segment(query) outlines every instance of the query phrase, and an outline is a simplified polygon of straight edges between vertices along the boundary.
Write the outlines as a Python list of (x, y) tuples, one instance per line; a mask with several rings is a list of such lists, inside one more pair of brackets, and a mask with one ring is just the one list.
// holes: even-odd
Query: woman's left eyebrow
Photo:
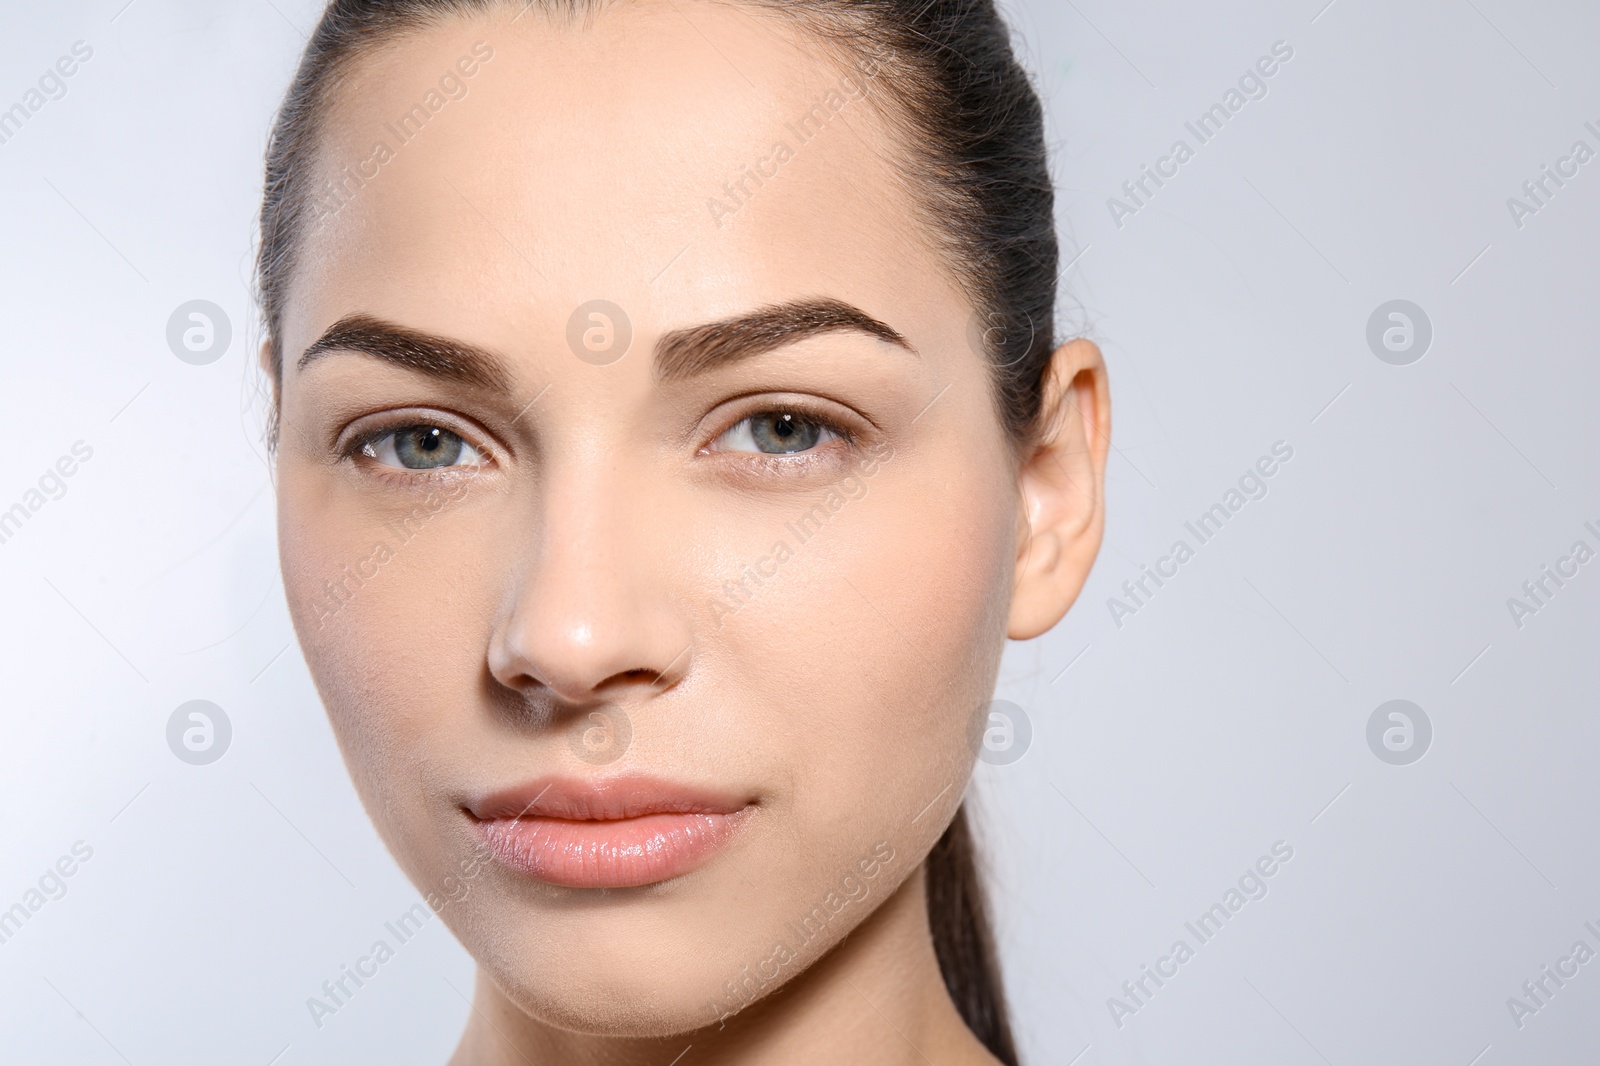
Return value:
[(917, 355), (916, 349), (896, 330), (858, 308), (834, 298), (811, 298), (766, 306), (738, 316), (710, 323), (664, 333), (655, 346), (655, 377), (664, 382), (683, 379), (762, 354), (812, 336), (840, 332), (854, 332), (870, 335)]

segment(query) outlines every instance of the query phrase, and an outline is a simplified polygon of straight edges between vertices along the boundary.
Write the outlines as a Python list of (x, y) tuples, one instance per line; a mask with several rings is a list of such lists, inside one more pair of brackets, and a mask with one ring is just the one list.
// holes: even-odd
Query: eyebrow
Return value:
[(300, 370), (325, 355), (340, 351), (358, 352), (374, 356), (396, 365), (447, 381), (493, 391), (510, 391), (513, 379), (501, 357), (486, 349), (445, 337), (410, 329), (364, 314), (354, 314), (340, 319), (308, 347), (297, 363)]
[[(766, 306), (742, 315), (665, 333), (656, 343), (654, 355), (655, 375), (665, 383), (703, 374), (813, 336), (850, 331), (872, 336), (915, 354), (916, 350), (898, 331), (856, 307), (832, 298), (813, 298)], [(363, 313), (342, 317), (305, 350), (296, 364), (299, 371), (326, 355), (338, 352), (363, 353), (439, 379), (492, 391), (510, 391), (513, 378), (502, 357), (486, 349), (450, 338), (404, 327)]]
[(661, 337), (655, 347), (655, 374), (663, 382), (687, 378), (780, 348), (808, 337), (836, 332), (855, 332), (870, 335), (916, 354), (916, 350), (899, 332), (856, 307), (832, 298), (812, 298), (767, 306), (736, 317), (668, 332)]

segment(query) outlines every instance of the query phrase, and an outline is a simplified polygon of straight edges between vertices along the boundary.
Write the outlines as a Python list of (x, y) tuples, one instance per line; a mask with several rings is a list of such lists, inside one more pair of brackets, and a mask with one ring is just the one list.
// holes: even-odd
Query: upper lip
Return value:
[(484, 794), (464, 804), (468, 814), (480, 821), (526, 818), (547, 818), (577, 821), (613, 821), (659, 814), (732, 814), (749, 805), (750, 801), (716, 789), (673, 782), (640, 773), (589, 780), (550, 776)]

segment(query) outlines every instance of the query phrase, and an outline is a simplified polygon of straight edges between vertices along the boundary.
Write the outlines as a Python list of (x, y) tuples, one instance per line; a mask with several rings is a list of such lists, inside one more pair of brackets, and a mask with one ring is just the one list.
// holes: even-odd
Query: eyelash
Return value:
[(699, 454), (729, 457), (731, 461), (762, 467), (782, 475), (801, 475), (816, 463), (828, 461), (824, 452), (827, 441), (803, 452), (785, 453), (767, 453), (716, 449), (716, 443), (741, 426), (767, 415), (791, 415), (821, 428), (834, 436), (843, 447), (853, 452), (858, 446), (859, 433), (830, 412), (823, 412), (818, 405), (801, 400), (785, 400), (774, 403), (769, 400), (724, 423), (699, 450)]
[[(370, 475), (404, 486), (409, 486), (455, 478), (476, 476), (486, 468), (499, 462), (497, 449), (484, 443), (482, 435), (464, 431), (450, 420), (409, 414), (398, 416), (393, 420), (363, 432), (349, 441), (341, 450), (341, 458), (364, 465)], [(367, 452), (388, 437), (414, 428), (437, 428), (453, 434), (482, 457), (482, 463), (438, 468), (433, 470), (396, 467), (378, 461)]]

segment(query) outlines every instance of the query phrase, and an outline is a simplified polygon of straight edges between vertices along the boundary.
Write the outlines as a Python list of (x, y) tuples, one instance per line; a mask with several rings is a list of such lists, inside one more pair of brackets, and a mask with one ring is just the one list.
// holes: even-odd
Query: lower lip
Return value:
[(686, 874), (708, 860), (733, 834), (744, 811), (729, 813), (662, 813), (609, 821), (576, 821), (536, 817), (479, 821), (478, 828), (491, 852), (502, 864), (548, 884), (576, 888), (620, 888), (650, 885)]

